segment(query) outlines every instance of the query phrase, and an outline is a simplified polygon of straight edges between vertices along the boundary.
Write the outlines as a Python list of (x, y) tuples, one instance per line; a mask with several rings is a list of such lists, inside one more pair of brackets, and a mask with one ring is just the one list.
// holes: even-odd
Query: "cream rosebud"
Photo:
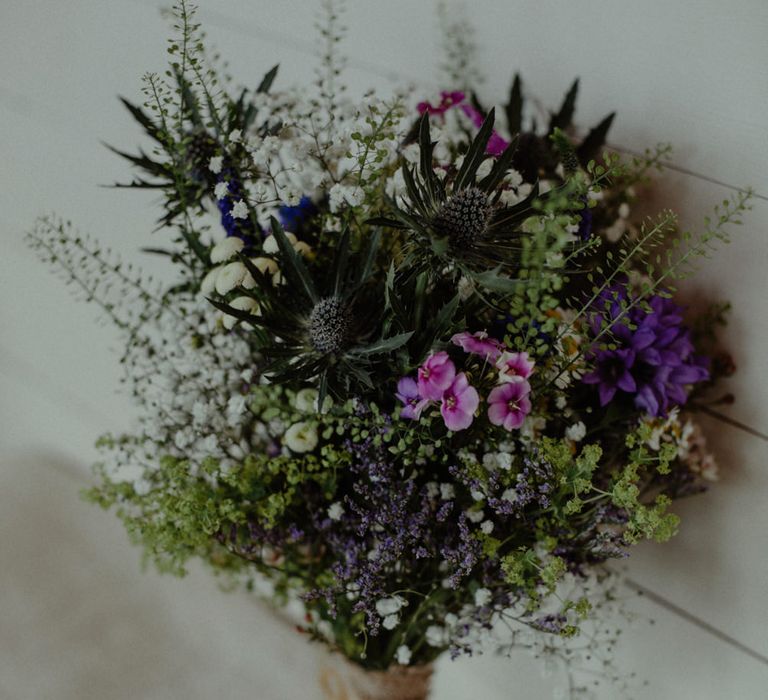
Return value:
[[(262, 248), (264, 253), (271, 254), (276, 254), (280, 250), (276, 239), (274, 235), (270, 235), (264, 240)], [(295, 249), (298, 242), (296, 236), (290, 232), (285, 232), (285, 236), (294, 248)]]
[[(231, 307), (237, 310), (244, 311), (256, 316), (260, 315), (260, 310), (258, 302), (253, 298), (245, 296), (241, 296), (233, 300), (230, 304)], [(228, 330), (230, 330), (237, 324), (239, 319), (231, 315), (225, 315), (222, 322), (223, 326)]]
[(311, 255), (312, 249), (306, 242), (302, 241), (297, 241), (293, 246), (294, 250), (300, 255), (303, 256)]
[(200, 289), (202, 294), (206, 296), (210, 295), (215, 289), (216, 279), (221, 268), (219, 267), (215, 267), (209, 271), (202, 280)]
[(249, 274), (244, 264), (240, 262), (232, 262), (221, 267), (216, 277), (215, 284), (215, 289), (220, 295), (224, 295), (237, 287), (242, 286), (244, 281), (248, 278), (253, 279)]
[(276, 261), (270, 258), (264, 257), (251, 258), (251, 262), (260, 272), (273, 275), (279, 271), (279, 267)]
[(283, 443), (294, 452), (301, 453), (313, 451), (318, 443), (318, 437), (315, 424), (310, 422), (301, 421), (290, 426), (286, 431), (283, 437)]
[(244, 241), (238, 237), (234, 236), (230, 236), (216, 244), (211, 250), (210, 257), (212, 263), (216, 263), (225, 262), (234, 256), (244, 248)]

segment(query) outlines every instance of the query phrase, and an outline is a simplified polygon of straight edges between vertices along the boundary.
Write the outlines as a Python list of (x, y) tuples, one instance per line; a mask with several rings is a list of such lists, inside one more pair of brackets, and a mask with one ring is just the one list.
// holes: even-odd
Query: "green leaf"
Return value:
[(606, 117), (596, 126), (592, 128), (585, 138), (576, 150), (577, 155), (582, 164), (585, 164), (598, 155), (600, 150), (605, 143), (608, 132), (617, 112), (612, 112)]
[(301, 258), (296, 252), (287, 238), (281, 225), (275, 217), (271, 217), (271, 229), (280, 250), (282, 266), (281, 271), (296, 288), (302, 290), (308, 299), (314, 304), (320, 300), (311, 277)]
[(488, 142), (493, 132), (493, 127), (495, 119), (495, 108), (492, 108), (485, 119), (477, 134), (470, 145), (458, 174), (454, 183), (454, 191), (470, 186), (474, 180), (478, 169), (485, 157), (485, 153)]
[(263, 93), (268, 92), (278, 72), (279, 64), (277, 64), (265, 74), (256, 91), (258, 93)]
[(391, 337), (381, 339), (366, 347), (351, 350), (349, 354), (360, 356), (365, 356), (385, 353), (396, 349), (404, 345), (412, 336), (414, 332), (409, 332), (401, 333)]
[(511, 89), (509, 101), (505, 107), (505, 110), (509, 132), (513, 135), (519, 134), (522, 127), (522, 118), (523, 100), (520, 75), (516, 72)]
[(548, 133), (553, 133), (555, 128), (566, 129), (571, 125), (575, 111), (575, 104), (578, 92), (579, 84), (579, 79), (577, 78), (565, 96), (559, 111), (551, 116)]
[(478, 183), (478, 187), (486, 192), (491, 192), (495, 190), (511, 166), (518, 145), (519, 135), (516, 134), (509, 145), (499, 157), (496, 161), (490, 173)]
[(334, 284), (333, 293), (337, 298), (341, 294), (345, 281), (347, 264), (349, 257), (349, 247), (350, 231), (348, 226), (345, 226), (335, 254), (333, 276)]

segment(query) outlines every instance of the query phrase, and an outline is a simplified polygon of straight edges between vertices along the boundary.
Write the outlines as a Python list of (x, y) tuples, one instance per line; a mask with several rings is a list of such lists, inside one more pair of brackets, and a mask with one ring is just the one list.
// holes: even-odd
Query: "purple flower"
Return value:
[(505, 352), (500, 355), (496, 361), (496, 366), (499, 371), (499, 378), (502, 383), (513, 383), (525, 381), (531, 374), (536, 363), (530, 359), (527, 352)]
[(456, 368), (445, 351), (431, 354), (418, 370), (418, 392), (421, 397), (430, 400), (440, 400), (445, 392), (452, 384), (456, 375)]
[(597, 384), (602, 407), (610, 402), (619, 391), (634, 395), (634, 405), (652, 416), (664, 416), (672, 405), (683, 405), (687, 400), (687, 386), (709, 378), (708, 359), (695, 355), (689, 331), (683, 324), (682, 309), (669, 299), (659, 296), (651, 297), (646, 308), (636, 304), (625, 315), (623, 311), (631, 301), (626, 286), (617, 286), (605, 292), (597, 303), (598, 310), (591, 319), (592, 329), (596, 336), (606, 324), (612, 324), (611, 331), (616, 349), (594, 349), (591, 354), (595, 369), (583, 377), (584, 384)]
[(451, 385), (443, 394), (441, 404), (441, 413), (447, 428), (452, 431), (458, 431), (468, 428), (473, 421), (475, 412), (479, 404), (479, 395), (475, 388), (470, 385), (465, 374), (461, 373), (456, 376)]
[(531, 403), (528, 397), (530, 390), (530, 386), (527, 381), (504, 384), (492, 390), (488, 397), (489, 408), (488, 416), (491, 423), (498, 426), (502, 426), (509, 431), (520, 428), (525, 418), (531, 412)]
[(414, 420), (418, 420), (424, 408), (429, 404), (429, 400), (421, 398), (416, 380), (410, 377), (404, 377), (399, 380), (397, 389), (398, 389), (396, 396), (405, 405), (400, 414), (402, 417)]
[(497, 340), (489, 336), (487, 332), (481, 331), (473, 334), (466, 332), (456, 333), (451, 339), (452, 343), (462, 348), (465, 352), (482, 356), (487, 360), (495, 361), (500, 355), (504, 346)]

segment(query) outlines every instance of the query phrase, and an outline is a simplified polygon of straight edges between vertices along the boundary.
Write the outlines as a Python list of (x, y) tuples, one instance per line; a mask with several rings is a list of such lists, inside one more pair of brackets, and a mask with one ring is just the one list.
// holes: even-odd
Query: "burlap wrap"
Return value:
[(321, 664), (319, 675), (321, 688), (327, 700), (428, 700), (431, 678), (433, 671), (432, 665), (413, 667), (394, 666), (386, 671), (367, 671), (335, 653)]

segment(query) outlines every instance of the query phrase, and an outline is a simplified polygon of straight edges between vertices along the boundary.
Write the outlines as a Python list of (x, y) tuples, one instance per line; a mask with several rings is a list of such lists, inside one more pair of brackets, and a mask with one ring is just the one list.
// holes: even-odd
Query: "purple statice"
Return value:
[(314, 217), (319, 210), (310, 197), (305, 195), (300, 200), (298, 204), (294, 206), (284, 205), (278, 208), (278, 218), (284, 230), (294, 233), (298, 233), (302, 226)]
[[(592, 332), (597, 336), (609, 324), (612, 337), (612, 349), (595, 348), (589, 353), (595, 369), (583, 377), (583, 383), (597, 385), (601, 405), (606, 406), (619, 392), (632, 396), (634, 405), (654, 417), (666, 415), (671, 406), (686, 404), (688, 385), (709, 379), (708, 358), (697, 356), (687, 327), (683, 325), (682, 308), (670, 300), (660, 296), (651, 297), (646, 308), (638, 304), (633, 305), (626, 285), (619, 285), (605, 291), (597, 302), (597, 309), (591, 319)], [(623, 313), (629, 304), (629, 312)]]

